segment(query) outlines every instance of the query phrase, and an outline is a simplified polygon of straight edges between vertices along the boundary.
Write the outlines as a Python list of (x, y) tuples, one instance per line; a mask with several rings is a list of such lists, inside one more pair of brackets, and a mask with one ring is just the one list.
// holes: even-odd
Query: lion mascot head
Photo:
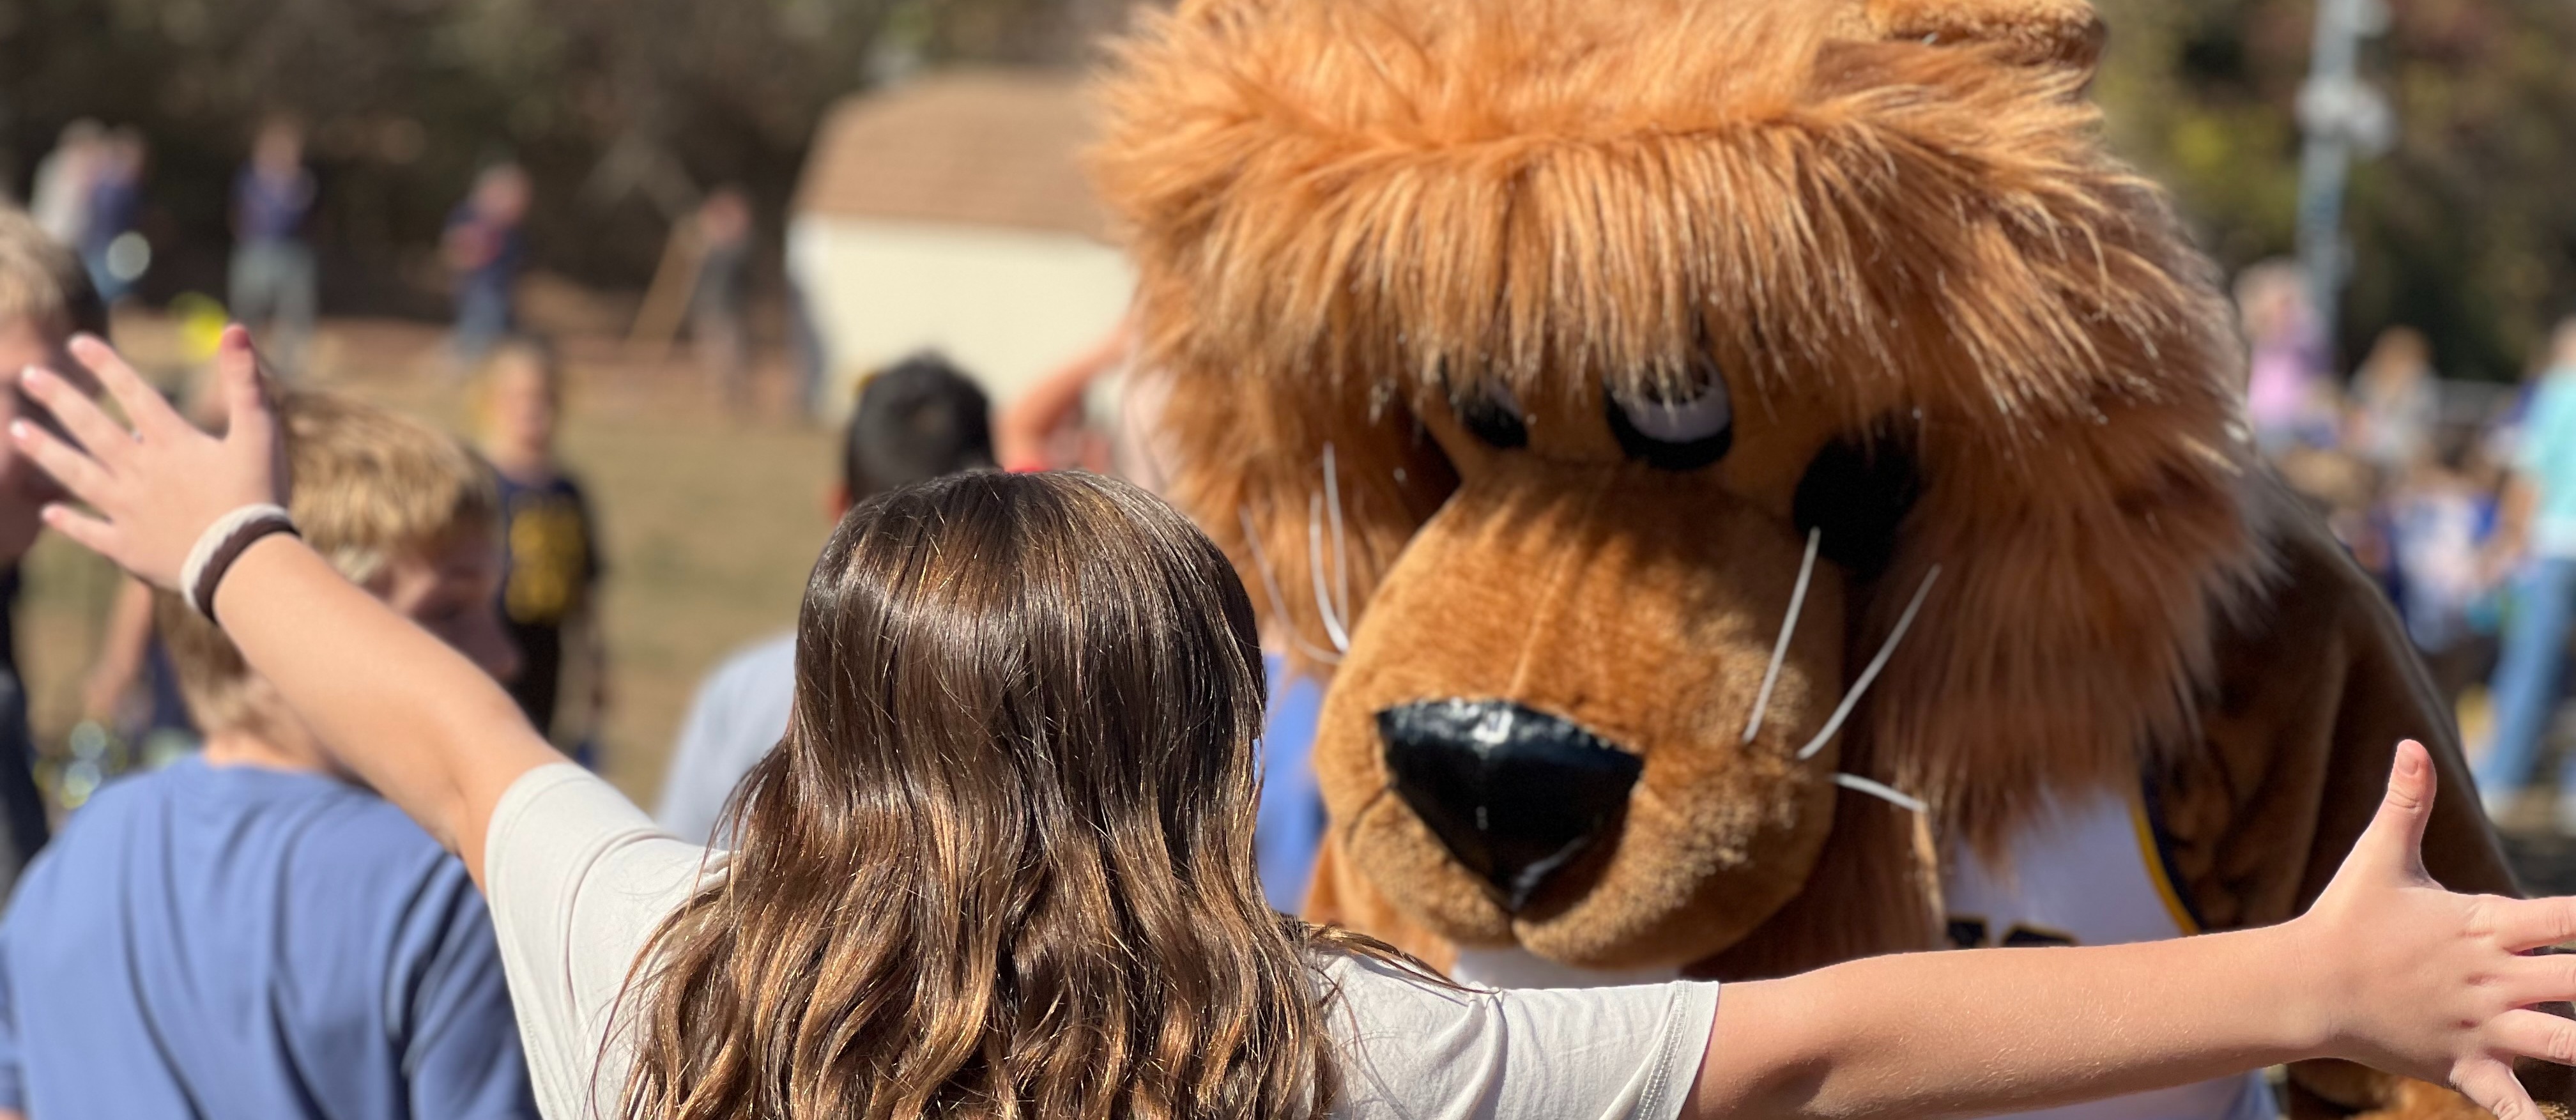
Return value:
[(1941, 941), (1944, 853), (2000, 858), (2059, 801), (2093, 790), (2146, 788), (2173, 898), (2211, 928), (2295, 915), (2366, 821), (2399, 734), (2435, 743), (2448, 791), (2432, 858), (2454, 888), (2511, 889), (2439, 708), (2375, 593), (2258, 464), (2241, 425), (2242, 347), (2213, 277), (2154, 186), (2106, 153), (2086, 90), (2104, 32), (2082, 0), (1190, 0), (1126, 42), (1109, 83), (1097, 178), (1136, 259), (1143, 361), (1170, 381), (1164, 416), (1179, 500), (1229, 549), (1281, 646), (1330, 684), (1313, 757), (1332, 823), (1311, 906), (1448, 965), (1485, 953), (1604, 975), (1758, 976)]

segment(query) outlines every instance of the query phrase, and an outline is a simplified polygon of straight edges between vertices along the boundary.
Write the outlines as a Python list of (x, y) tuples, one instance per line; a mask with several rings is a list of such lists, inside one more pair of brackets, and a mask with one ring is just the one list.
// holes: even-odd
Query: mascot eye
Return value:
[(1513, 393), (1500, 382), (1486, 381), (1452, 394), (1452, 405), (1459, 422), (1480, 440), (1497, 449), (1508, 450), (1526, 447), (1530, 441), (1525, 413)]
[(1730, 451), (1733, 431), (1731, 401), (1724, 380), (1709, 368), (1684, 385), (1624, 391), (1612, 387), (1605, 391), (1609, 424), (1627, 455), (1663, 470), (1694, 471), (1715, 464)]
[(1793, 498), (1795, 523), (1820, 534), (1823, 555), (1862, 581), (1876, 580), (1890, 564), (1901, 541), (1903, 526), (1923, 491), (1924, 483), (1912, 440), (1895, 424), (1882, 424), (1827, 445), (1810, 465)]

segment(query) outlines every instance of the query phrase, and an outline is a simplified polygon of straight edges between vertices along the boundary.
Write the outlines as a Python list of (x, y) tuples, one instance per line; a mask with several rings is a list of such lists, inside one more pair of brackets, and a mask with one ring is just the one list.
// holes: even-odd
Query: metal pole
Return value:
[(2394, 136), (2391, 116), (2383, 99), (2358, 76), (2359, 42), (2384, 31), (2389, 14), (2381, 0), (2319, 0), (2310, 76), (2300, 92), (2298, 117), (2304, 134), (2298, 216), (2298, 253), (2322, 345), (2331, 357), (2338, 326), (2340, 295), (2350, 272), (2349, 251), (2342, 227), (2345, 194), (2353, 159), (2385, 151)]

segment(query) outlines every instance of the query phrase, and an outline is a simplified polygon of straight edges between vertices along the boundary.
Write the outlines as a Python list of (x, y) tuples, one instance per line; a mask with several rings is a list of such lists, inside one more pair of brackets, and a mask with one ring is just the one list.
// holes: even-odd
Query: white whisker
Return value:
[(1239, 510), (1245, 540), (1261, 579), (1272, 613), (1289, 631), (1289, 638), (1299, 650), (1308, 657), (1325, 664), (1339, 664), (1339, 656), (1309, 644), (1296, 630), (1296, 623), (1287, 610), (1285, 599), (1273, 569), (1260, 543), (1255, 524), (1248, 510)]
[(1347, 653), (1349, 649), (1349, 638), (1342, 621), (1334, 609), (1327, 588), (1323, 560), (1322, 495), (1310, 495), (1309, 532), (1310, 573), (1315, 601), (1328, 637), (1337, 651)]
[(1757, 736), (1784, 662), (1807, 594), (1820, 546), (1821, 529), (1811, 529), (1801, 567), (1776, 644), (1741, 741), (1749, 745)]
[(1843, 788), (1881, 799), (1900, 808), (1919, 814), (1927, 812), (1929, 807), (1926, 802), (1898, 791), (1891, 787), (1867, 778), (1848, 773), (1838, 773), (1833, 776), (1834, 783)]
[(1353, 616), (1350, 605), (1348, 553), (1345, 536), (1343, 511), (1338, 489), (1338, 476), (1334, 445), (1327, 441), (1323, 451), (1326, 502), (1335, 564), (1335, 588), (1334, 607), (1337, 617), (1347, 623)]
[(1864, 670), (1821, 730), (1796, 756), (1803, 761), (1816, 755), (1839, 730), (1859, 701), (1883, 669), (1912, 624), (1942, 569), (1936, 565), (1928, 573), (1881, 649)]

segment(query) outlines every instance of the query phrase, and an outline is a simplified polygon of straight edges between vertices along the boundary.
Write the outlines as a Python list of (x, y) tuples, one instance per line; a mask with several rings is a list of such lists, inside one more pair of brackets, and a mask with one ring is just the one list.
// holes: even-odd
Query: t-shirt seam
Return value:
[(1679, 1018), (1686, 1001), (1680, 998), (1677, 990), (1676, 997), (1668, 1000), (1662, 1031), (1654, 1066), (1649, 1075), (1647, 1090), (1640, 1102), (1635, 1115), (1641, 1118), (1661, 1117), (1664, 1112), (1663, 1101), (1668, 1089), (1674, 1044)]

